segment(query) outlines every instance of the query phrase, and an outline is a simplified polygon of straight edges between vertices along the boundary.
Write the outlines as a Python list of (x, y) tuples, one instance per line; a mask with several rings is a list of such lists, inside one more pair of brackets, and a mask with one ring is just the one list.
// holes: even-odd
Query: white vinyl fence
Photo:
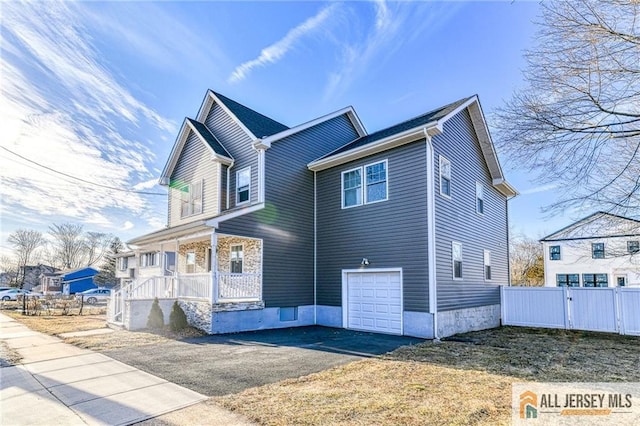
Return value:
[(565, 287), (503, 287), (501, 289), (502, 325), (525, 326), (547, 328), (557, 328), (619, 333), (626, 335), (640, 335), (640, 288), (587, 288)]

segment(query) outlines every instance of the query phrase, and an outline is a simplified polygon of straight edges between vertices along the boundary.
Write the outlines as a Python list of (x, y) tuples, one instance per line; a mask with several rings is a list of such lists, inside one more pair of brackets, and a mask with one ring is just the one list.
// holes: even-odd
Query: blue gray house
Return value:
[[(110, 302), (110, 321), (132, 329), (144, 327), (153, 297), (158, 297), (167, 316), (173, 301), (178, 300), (192, 324), (211, 334), (315, 324), (359, 330), (433, 338), (500, 325), (500, 286), (508, 283), (508, 245), (507, 200), (517, 194), (504, 178), (477, 96), (462, 99), (391, 127), (368, 134), (351, 106), (290, 128), (214, 91), (208, 91), (196, 117), (185, 119), (159, 182), (168, 188), (168, 227), (129, 241), (134, 250), (121, 263), (125, 280)], [(135, 270), (127, 271), (126, 265), (135, 265)]]

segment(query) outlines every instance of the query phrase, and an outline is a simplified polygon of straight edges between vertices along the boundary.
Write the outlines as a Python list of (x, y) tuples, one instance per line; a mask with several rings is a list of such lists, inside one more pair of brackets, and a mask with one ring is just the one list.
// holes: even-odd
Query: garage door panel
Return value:
[(359, 272), (347, 274), (347, 294), (348, 300), (347, 327), (362, 330), (398, 334), (402, 332), (401, 280), (399, 272)]

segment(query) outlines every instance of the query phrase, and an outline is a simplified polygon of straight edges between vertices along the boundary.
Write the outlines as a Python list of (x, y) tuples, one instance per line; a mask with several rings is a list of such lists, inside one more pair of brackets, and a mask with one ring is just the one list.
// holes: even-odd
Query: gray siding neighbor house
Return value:
[(477, 97), (463, 99), (397, 125), (368, 134), (351, 106), (290, 128), (213, 91), (208, 91), (195, 119), (186, 118), (159, 181), (168, 188), (168, 227), (131, 240), (135, 268), (111, 300), (108, 320), (131, 329), (144, 327), (152, 299), (158, 296), (166, 316), (176, 299), (186, 312), (191, 324), (211, 334), (316, 324), (360, 330), (432, 338), (500, 325), (499, 286), (508, 284), (507, 201), (517, 193), (504, 179)]

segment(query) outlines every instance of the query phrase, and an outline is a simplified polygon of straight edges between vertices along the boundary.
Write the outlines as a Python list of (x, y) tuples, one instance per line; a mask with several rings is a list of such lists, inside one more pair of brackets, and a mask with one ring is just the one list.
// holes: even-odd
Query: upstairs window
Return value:
[(359, 168), (342, 173), (343, 195), (343, 208), (357, 206), (362, 204), (362, 186), (361, 169)]
[(452, 252), (453, 274), (453, 279), (462, 279), (462, 267), (463, 263), (462, 250), (462, 244), (457, 242), (452, 242)]
[(244, 256), (243, 249), (243, 245), (232, 245), (230, 249), (231, 250), (230, 257), (230, 269), (231, 273), (243, 273), (243, 260)]
[(450, 161), (440, 155), (439, 161), (440, 179), (440, 194), (447, 197), (451, 197), (451, 165)]
[(640, 252), (640, 242), (638, 241), (627, 241), (627, 250), (629, 254), (635, 254)]
[(549, 249), (549, 259), (552, 260), (560, 260), (561, 258), (561, 250), (559, 245), (554, 245), (556, 246), (550, 246)]
[(366, 192), (365, 203), (371, 203), (379, 201), (385, 201), (387, 198), (387, 172), (386, 174), (387, 165), (386, 160), (381, 162), (365, 166), (366, 184)]
[(388, 200), (387, 169), (387, 160), (382, 161), (342, 172), (342, 208), (346, 208)]
[(484, 214), (484, 186), (481, 182), (476, 182), (476, 212), (480, 214)]
[(592, 258), (595, 259), (604, 259), (605, 257), (605, 247), (604, 243), (592, 243)]
[(159, 265), (159, 252), (146, 252), (148, 253), (143, 253), (140, 255), (141, 267), (154, 267)]
[(181, 194), (181, 217), (185, 217), (202, 213), (202, 199), (203, 181), (201, 180), (198, 182), (185, 185), (180, 188)]
[(249, 202), (250, 198), (251, 171), (250, 166), (241, 170), (236, 173), (236, 204), (241, 204)]
[(484, 250), (484, 272), (485, 280), (487, 281), (491, 280), (491, 254), (489, 250)]

